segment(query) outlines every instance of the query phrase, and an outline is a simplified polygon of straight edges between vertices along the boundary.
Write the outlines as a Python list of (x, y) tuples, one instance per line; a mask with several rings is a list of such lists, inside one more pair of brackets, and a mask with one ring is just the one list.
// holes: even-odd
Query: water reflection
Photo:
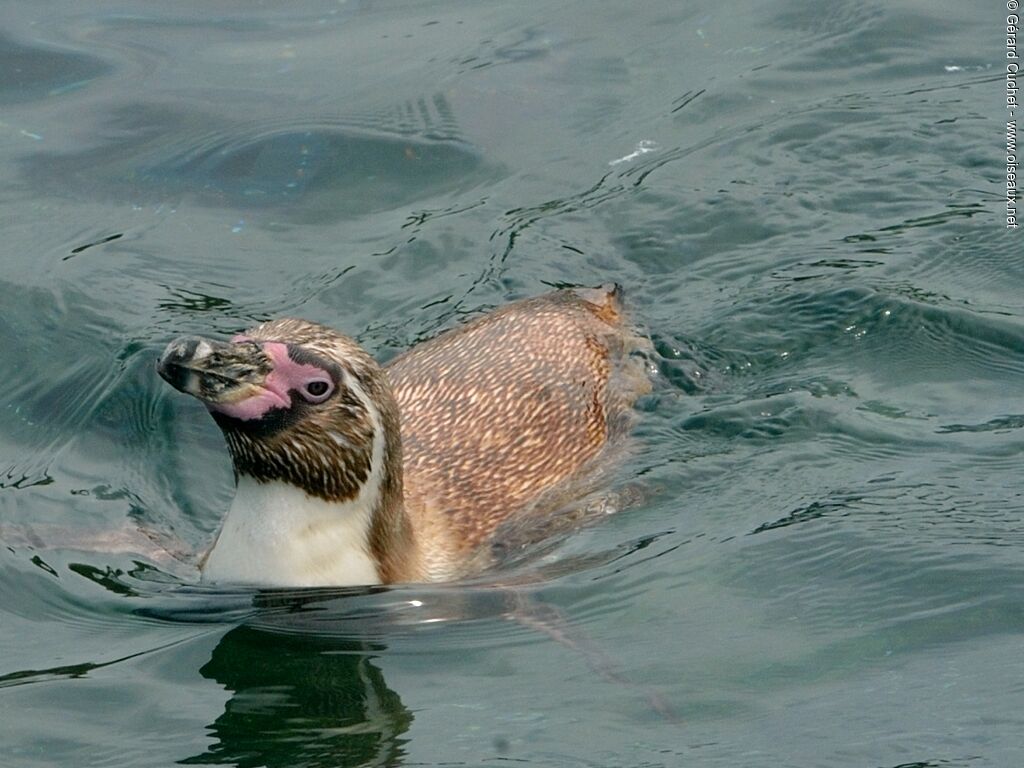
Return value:
[(174, 590), (160, 608), (136, 612), (167, 621), (220, 621), (228, 617), (244, 622), (225, 634), (199, 672), (231, 693), (221, 713), (206, 729), (215, 741), (202, 753), (180, 761), (184, 764), (226, 764), (242, 766), (294, 766), (400, 765), (413, 714), (387, 680), (378, 659), (410, 649), (438, 648), (437, 632), (443, 633), (445, 652), (457, 655), (528, 641), (555, 642), (603, 681), (605, 696), (624, 691), (640, 700), (651, 715), (678, 724), (674, 709), (657, 691), (630, 679), (600, 646), (589, 641), (586, 630), (532, 590), (519, 587), (442, 586), (267, 590), (253, 593), (186, 587)]
[(349, 640), (302, 637), (284, 637), (244, 626), (231, 630), (223, 638), (199, 673), (232, 692), (222, 714), (208, 727), (214, 742), (205, 752), (180, 761), (184, 764), (227, 764), (241, 766), (283, 766), (396, 765), (403, 754), (403, 737), (414, 718), (397, 693), (388, 687), (381, 671), (371, 660), (385, 648), (381, 645)]
[(500, 621), (520, 596), (507, 590), (451, 588), (390, 588), (386, 587), (245, 591), (183, 586), (152, 596), (151, 605), (136, 609), (136, 616), (172, 622), (201, 623), (240, 622), (222, 637), (198, 673), (224, 688), (230, 695), (219, 715), (206, 728), (213, 741), (203, 752), (178, 761), (182, 764), (220, 764), (240, 766), (302, 766), (400, 765), (413, 714), (389, 685), (378, 661), (396, 644), (401, 646), (444, 625), (447, 647), (476, 648), (489, 637), (496, 618), (501, 638), (530, 630)]

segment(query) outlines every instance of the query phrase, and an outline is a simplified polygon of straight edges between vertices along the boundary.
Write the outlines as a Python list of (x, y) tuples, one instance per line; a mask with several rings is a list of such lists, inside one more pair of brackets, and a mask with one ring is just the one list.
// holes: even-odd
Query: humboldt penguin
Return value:
[(633, 401), (651, 387), (642, 351), (650, 345), (626, 320), (617, 285), (595, 289), (563, 290), (508, 305), (412, 348), (382, 367), (352, 339), (324, 325), (292, 318), (263, 323), (225, 342), (189, 336), (170, 342), (157, 363), (158, 373), (175, 388), (202, 401), (224, 434), (238, 487), (218, 535), (200, 565), (203, 581), (271, 586), (339, 586), (451, 580), (472, 575), (491, 565), (504, 537), (516, 541), (516, 531), (549, 530), (604, 485), (634, 421)]

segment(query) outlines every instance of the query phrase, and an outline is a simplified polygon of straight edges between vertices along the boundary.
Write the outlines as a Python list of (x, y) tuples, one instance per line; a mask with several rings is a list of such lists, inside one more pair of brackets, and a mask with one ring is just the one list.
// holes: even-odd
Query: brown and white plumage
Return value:
[(507, 306), (407, 351), (382, 369), (354, 341), (326, 327), (291, 318), (265, 323), (227, 343), (185, 338), (171, 343), (157, 367), (172, 385), (204, 401), (225, 433), (240, 486), (219, 536), (204, 563), (204, 578), (282, 585), (350, 584), (445, 580), (462, 576), (489, 564), (488, 550), (502, 531), (553, 515), (594, 487), (628, 433), (634, 399), (650, 387), (642, 362), (630, 353), (647, 345), (626, 324), (614, 289), (564, 290)]

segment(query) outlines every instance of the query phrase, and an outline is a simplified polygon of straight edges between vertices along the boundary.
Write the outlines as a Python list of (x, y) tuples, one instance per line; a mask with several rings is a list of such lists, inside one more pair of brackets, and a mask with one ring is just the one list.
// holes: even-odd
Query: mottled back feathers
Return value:
[(582, 486), (588, 474), (600, 469), (599, 454), (626, 437), (633, 400), (650, 386), (641, 362), (629, 354), (646, 343), (626, 327), (614, 290), (562, 291), (508, 306), (414, 348), (386, 366), (401, 415), (406, 507), (416, 526), (429, 531), (443, 527), (454, 557), (464, 557), (485, 542), (499, 526), (518, 515), (552, 513), (537, 502), (560, 499), (559, 487)]

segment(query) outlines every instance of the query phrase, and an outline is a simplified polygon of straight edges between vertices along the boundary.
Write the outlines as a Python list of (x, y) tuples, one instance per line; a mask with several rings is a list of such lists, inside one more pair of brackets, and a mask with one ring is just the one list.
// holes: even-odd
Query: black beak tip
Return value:
[(183, 337), (173, 341), (169, 344), (156, 362), (156, 371), (167, 382), (177, 389), (182, 390), (188, 371), (185, 364), (193, 359), (201, 339), (189, 337)]

